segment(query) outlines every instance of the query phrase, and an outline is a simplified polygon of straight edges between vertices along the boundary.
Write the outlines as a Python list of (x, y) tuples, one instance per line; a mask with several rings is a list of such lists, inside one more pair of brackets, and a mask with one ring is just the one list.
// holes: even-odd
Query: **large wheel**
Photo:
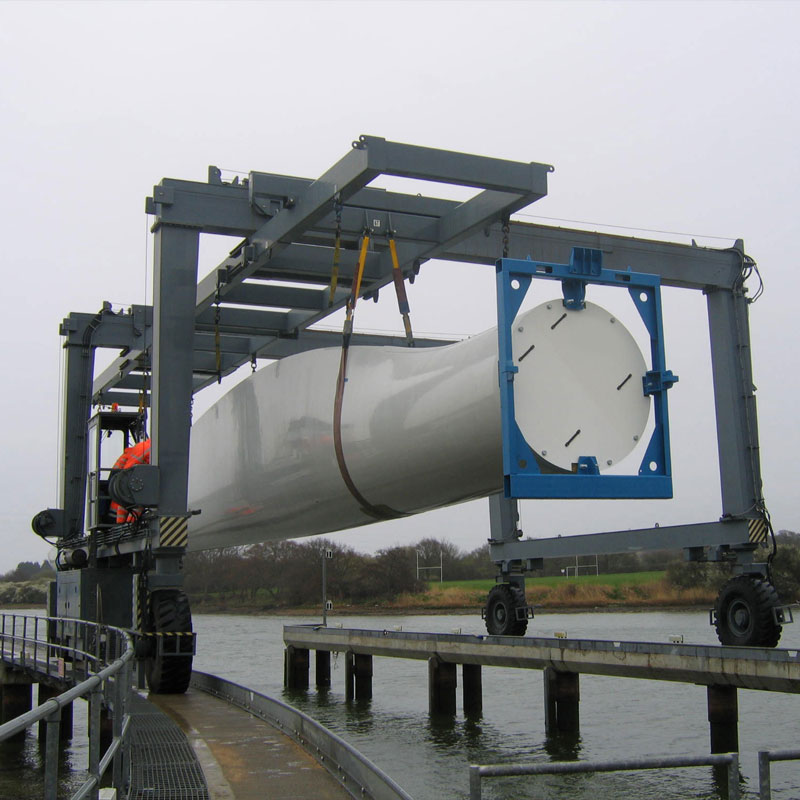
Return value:
[(487, 630), (491, 635), (522, 636), (527, 628), (527, 618), (517, 619), (517, 608), (524, 608), (526, 604), (524, 590), (511, 584), (498, 584), (491, 589), (488, 596), (485, 618)]
[(776, 622), (773, 609), (779, 605), (779, 598), (773, 585), (759, 576), (749, 575), (740, 575), (727, 582), (719, 593), (715, 607), (716, 620), (715, 625), (720, 642), (725, 645), (775, 647), (780, 639), (782, 627)]
[[(145, 661), (146, 677), (150, 691), (156, 694), (183, 694), (188, 688), (192, 672), (193, 648), (192, 636), (166, 636), (163, 643), (162, 654), (158, 655), (158, 648), (153, 648), (153, 655)], [(151, 629), (156, 633), (186, 633), (192, 631), (192, 623), (188, 597), (182, 592), (175, 590), (161, 590), (153, 593), (150, 602), (150, 613)]]

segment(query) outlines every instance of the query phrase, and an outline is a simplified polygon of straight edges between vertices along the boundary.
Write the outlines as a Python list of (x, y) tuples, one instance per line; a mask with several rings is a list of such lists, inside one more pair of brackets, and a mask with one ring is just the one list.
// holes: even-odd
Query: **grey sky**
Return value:
[[(0, 467), (0, 571), (49, 551), (28, 529), (32, 514), (57, 500), (55, 485), (60, 349), (57, 324), (69, 311), (96, 311), (105, 299), (121, 306), (144, 301), (147, 242), (144, 198), (163, 176), (204, 181), (207, 165), (316, 177), (347, 151), (362, 132), (406, 142), (555, 165), (548, 197), (528, 209), (527, 214), (695, 234), (700, 243), (723, 247), (741, 236), (767, 282), (765, 296), (750, 309), (766, 500), (778, 527), (798, 529), (797, 458), (798, 335), (794, 307), (800, 286), (796, 261), (800, 56), (795, 39), (800, 9), (795, 3), (227, 3), (0, 3), (0, 154), (3, 285), (1, 353), (5, 456)], [(676, 499), (654, 503), (525, 502), (522, 528), (534, 536), (716, 519), (720, 510), (703, 297), (673, 290), (665, 294), (668, 366), (682, 378), (671, 394)], [(471, 333), (494, 325), (492, 275), (485, 268), (429, 263), (411, 291), (412, 318), (418, 331)], [(471, 549), (486, 540), (488, 516), (485, 501), (337, 536), (343, 542), (368, 550), (436, 534)], [(389, 294), (378, 306), (360, 306), (357, 327), (398, 327), (396, 308)], [(203, 253), (208, 270), (221, 247), (212, 242)], [(685, 236), (629, 233), (688, 242)]]

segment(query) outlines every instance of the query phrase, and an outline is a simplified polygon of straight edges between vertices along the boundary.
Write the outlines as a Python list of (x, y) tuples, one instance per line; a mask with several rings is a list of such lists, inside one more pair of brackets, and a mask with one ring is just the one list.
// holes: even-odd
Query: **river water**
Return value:
[[(286, 692), (282, 685), (282, 626), (319, 620), (295, 618), (198, 615), (194, 626), (200, 635), (195, 667), (245, 685), (295, 705), (349, 741), (404, 787), (417, 800), (468, 797), (468, 764), (552, 760), (600, 760), (652, 756), (709, 753), (709, 736), (705, 687), (675, 683), (581, 675), (581, 735), (548, 740), (544, 734), (542, 672), (534, 670), (483, 668), (483, 716), (469, 721), (460, 710), (454, 719), (431, 719), (427, 707), (427, 664), (423, 661), (374, 658), (373, 699), (365, 704), (344, 701), (344, 666), (342, 657), (332, 662), (332, 689)], [(721, 798), (727, 796), (711, 767), (651, 772), (484, 780), (484, 798), (543, 798), (609, 800), (613, 798)], [(528, 636), (550, 636), (562, 630), (571, 638), (667, 642), (670, 635), (683, 634), (686, 643), (717, 644), (705, 611), (540, 614), (529, 626)], [(757, 750), (800, 747), (800, 696), (739, 690), (742, 797), (758, 796)], [(477, 615), (459, 616), (404, 616), (330, 617), (329, 624), (364, 629), (486, 633)], [(785, 762), (772, 765), (773, 797), (779, 800), (800, 799), (800, 762)], [(800, 624), (785, 627), (781, 646), (800, 649)]]
[[(427, 707), (427, 664), (423, 661), (375, 658), (372, 702), (345, 702), (343, 658), (332, 660), (332, 688), (327, 691), (284, 691), (282, 625), (310, 623), (319, 619), (197, 614), (193, 620), (199, 636), (195, 668), (221, 676), (295, 705), (353, 744), (405, 788), (417, 800), (468, 797), (468, 764), (559, 760), (598, 760), (710, 752), (705, 687), (675, 683), (581, 675), (581, 735), (548, 740), (544, 734), (542, 672), (532, 670), (492, 668), (483, 669), (483, 713), (480, 719), (466, 719), (460, 709), (455, 718), (431, 719)], [(651, 772), (484, 780), (484, 797), (496, 800), (551, 798), (578, 800), (725, 798), (724, 782), (710, 767)], [(571, 638), (667, 642), (670, 635), (683, 634), (686, 643), (717, 644), (705, 611), (638, 612), (541, 614), (529, 625), (528, 635), (548, 637), (561, 630)], [(758, 794), (756, 751), (800, 747), (800, 695), (739, 690), (742, 796), (753, 800)], [(43, 795), (38, 771), (42, 755), (34, 732), (22, 742), (0, 744), (0, 800), (32, 800)], [(483, 622), (475, 615), (407, 616), (330, 617), (329, 624), (363, 629), (484, 633)], [(78, 734), (62, 758), (60, 797), (67, 797), (81, 781), (87, 758), (86, 740)], [(800, 799), (800, 762), (785, 762), (772, 765), (773, 799)], [(800, 624), (785, 627), (781, 646), (800, 650)], [(75, 703), (75, 734), (85, 730), (85, 703)]]

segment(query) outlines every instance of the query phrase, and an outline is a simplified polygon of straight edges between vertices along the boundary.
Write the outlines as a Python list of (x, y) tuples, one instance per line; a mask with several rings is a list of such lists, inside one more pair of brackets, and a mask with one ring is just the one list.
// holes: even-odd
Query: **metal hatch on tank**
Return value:
[[(204, 512), (190, 521), (190, 550), (331, 532), (376, 522), (375, 508), (383, 510), (386, 518), (404, 516), (500, 492), (503, 487), (501, 424), (497, 332), (493, 329), (466, 340), (438, 348), (351, 347), (341, 418), (342, 447), (348, 473), (368, 507), (357, 501), (344, 482), (334, 449), (334, 404), (340, 349), (326, 348), (289, 357), (253, 374), (234, 388), (194, 424), (191, 434), (190, 503)], [(641, 390), (646, 363), (631, 333), (606, 310), (589, 302), (583, 310), (565, 309), (559, 297), (521, 314), (514, 324), (514, 349), (519, 367), (516, 383), (517, 419), (544, 473), (570, 473), (577, 454), (592, 453), (604, 469), (631, 453), (647, 424), (651, 401)]]

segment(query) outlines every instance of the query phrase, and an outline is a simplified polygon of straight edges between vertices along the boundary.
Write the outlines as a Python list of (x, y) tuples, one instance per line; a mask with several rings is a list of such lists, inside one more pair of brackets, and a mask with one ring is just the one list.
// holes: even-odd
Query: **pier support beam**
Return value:
[(738, 752), (738, 700), (736, 687), (720, 685), (708, 685), (707, 690), (708, 718), (710, 725), (710, 747), (711, 753), (719, 753)]
[(450, 662), (445, 662), (436, 656), (432, 656), (428, 661), (429, 691), (429, 714), (445, 714), (454, 715), (456, 711), (457, 664)]
[[(71, 740), (73, 732), (73, 704), (71, 703), (61, 708), (59, 726), (59, 737), (60, 741)], [(62, 693), (62, 689), (52, 687), (42, 683), (38, 683), (38, 705), (42, 704)], [(39, 739), (43, 742), (46, 738), (47, 725), (52, 723), (47, 720), (43, 720), (38, 723), (39, 727)]]
[(481, 666), (476, 664), (462, 664), (462, 678), (463, 708), (465, 716), (480, 716), (482, 712), (482, 679)]
[[(3, 670), (2, 682), (0, 684), (0, 724), (7, 722), (28, 711), (32, 708), (32, 686), (31, 679), (21, 673), (10, 670)], [(13, 739), (24, 738), (26, 732), (22, 731), (14, 736)]]
[(348, 651), (345, 655), (345, 666), (346, 700), (370, 700), (372, 696), (372, 680), (373, 668), (371, 655), (359, 654)]
[(324, 688), (330, 688), (331, 684), (331, 662), (330, 651), (318, 650), (315, 653), (315, 676), (317, 689)]
[(579, 729), (579, 705), (580, 697), (579, 674), (570, 672), (560, 672), (551, 667), (547, 667), (543, 672), (544, 684), (545, 728), (546, 735), (551, 736), (560, 733), (577, 733)]
[(284, 684), (287, 689), (307, 689), (309, 685), (309, 650), (305, 648), (299, 648), (289, 645), (285, 651), (284, 674)]

